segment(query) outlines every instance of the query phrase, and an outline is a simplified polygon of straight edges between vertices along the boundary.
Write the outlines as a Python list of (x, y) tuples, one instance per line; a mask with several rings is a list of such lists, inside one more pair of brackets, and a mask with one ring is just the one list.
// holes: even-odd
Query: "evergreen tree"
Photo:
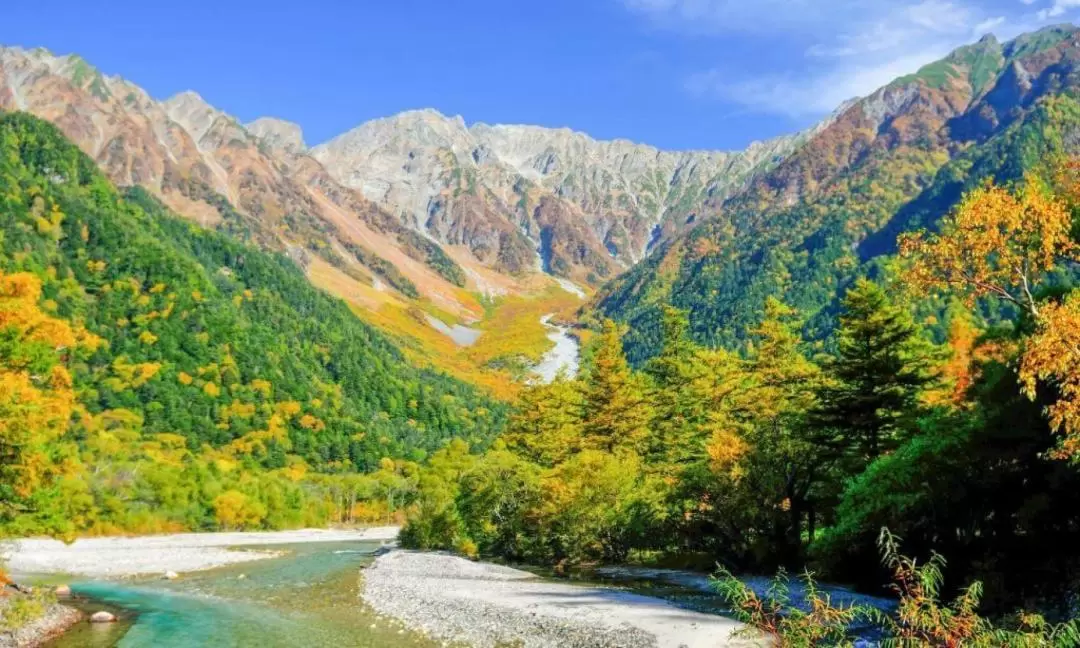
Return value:
[(605, 322), (583, 384), (583, 444), (585, 448), (612, 452), (616, 450), (631, 450), (641, 453), (646, 449), (652, 412), (642, 375), (633, 373), (623, 353), (620, 329), (610, 320)]
[(672, 307), (665, 307), (663, 315), (663, 345), (660, 353), (647, 364), (646, 372), (653, 380), (652, 398), (654, 417), (648, 452), (651, 460), (671, 465), (682, 465), (703, 457), (708, 434), (709, 410), (707, 393), (710, 388), (709, 371), (700, 354), (700, 349), (688, 336), (688, 317), (686, 312)]
[(582, 429), (582, 396), (575, 382), (560, 378), (549, 384), (533, 385), (522, 391), (520, 401), (503, 437), (509, 449), (535, 463), (549, 467), (559, 463), (581, 449)]
[(818, 441), (858, 469), (879, 456), (896, 448), (904, 439), (908, 424), (919, 410), (919, 396), (932, 380), (930, 369), (931, 347), (921, 336), (909, 312), (891, 303), (882, 287), (861, 278), (846, 294), (837, 337), (837, 355), (826, 365), (831, 382), (819, 391), (820, 404), (811, 414)]

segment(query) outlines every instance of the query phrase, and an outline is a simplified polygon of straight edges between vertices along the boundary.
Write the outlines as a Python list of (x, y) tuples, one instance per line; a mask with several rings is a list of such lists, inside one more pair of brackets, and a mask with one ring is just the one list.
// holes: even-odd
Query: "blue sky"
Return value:
[(364, 121), (412, 108), (430, 107), (474, 121), (568, 126), (601, 138), (622, 137), (666, 148), (734, 148), (810, 125), (847, 98), (865, 93), (991, 31), (1003, 39), (1048, 24), (1069, 21), (1080, 15), (1080, 0), (399, 0), (241, 2), (190, 0), (184, 2), (15, 0), (3, 9), (0, 44), (46, 47), (57, 53), (78, 53), (107, 74), (120, 74), (161, 98), (192, 88), (213, 104), (245, 121), (268, 114), (300, 123), (310, 144), (319, 143)]

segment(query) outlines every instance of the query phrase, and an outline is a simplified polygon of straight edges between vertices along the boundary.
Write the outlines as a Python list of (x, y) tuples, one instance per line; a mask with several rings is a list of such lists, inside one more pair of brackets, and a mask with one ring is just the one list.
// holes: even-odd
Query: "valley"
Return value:
[(730, 151), (676, 151), (559, 128), (475, 122), (423, 108), (367, 121), (315, 145), (295, 123), (267, 116), (244, 123), (189, 90), (164, 99), (73, 54), (0, 46), (0, 537), (7, 538), (0, 575), (0, 646), (18, 623), (58, 608), (53, 586), (70, 577), (78, 606), (120, 614), (117, 625), (80, 624), (50, 646), (359, 645), (693, 646), (736, 645), (844, 646), (885, 639), (923, 648), (1080, 645), (1080, 568), (1073, 550), (1080, 531), (1080, 28), (1060, 23), (1002, 40), (981, 32), (943, 57), (836, 107), (807, 128)]

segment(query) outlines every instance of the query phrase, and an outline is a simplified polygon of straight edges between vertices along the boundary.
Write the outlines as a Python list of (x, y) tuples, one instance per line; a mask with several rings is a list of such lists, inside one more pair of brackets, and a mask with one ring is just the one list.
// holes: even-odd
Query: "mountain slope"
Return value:
[(756, 173), (771, 166), (795, 149), (807, 133), (754, 144), (742, 152), (668, 152), (622, 140), (602, 142), (575, 131), (528, 126), (476, 124), (468, 128), (461, 117), (449, 118), (429, 109), (368, 122), (312, 150), (335, 178), (442, 241), (469, 246), (476, 253), (493, 257), (504, 269), (515, 273), (537, 263), (552, 274), (596, 285), (640, 261), (654, 245), (693, 224), (696, 206), (708, 196), (730, 196)]
[(357, 319), (344, 303), (311, 286), (293, 262), (181, 220), (140, 187), (121, 195), (98, 171), (92, 161), (49, 124), (23, 113), (0, 115), (0, 274), (31, 272), (42, 282), (44, 310), (81, 325), (105, 342), (74, 366), (75, 386), (82, 402), (92, 415), (122, 410), (135, 417), (144, 433), (177, 435), (190, 448), (228, 448), (235, 456), (278, 468), (289, 454), (318, 469), (374, 469), (383, 456), (420, 458), (453, 437), (470, 437), (478, 444), (490, 439), (500, 427), (504, 408), (458, 380), (411, 365), (382, 334)]
[[(502, 351), (497, 343), (475, 354), (457, 345), (430, 322), (432, 317), (448, 324), (481, 325), (507, 300), (534, 298), (546, 303), (545, 312), (563, 311), (579, 302), (574, 294), (554, 291), (558, 283), (532, 270), (512, 275), (495, 268), (495, 259), (479, 258), (462, 247), (444, 245), (374, 205), (361, 194), (335, 181), (307, 151), (299, 128), (280, 120), (262, 119), (245, 126), (189, 91), (159, 103), (129, 81), (101, 74), (78, 56), (55, 56), (43, 50), (0, 48), (0, 110), (25, 110), (54, 123), (101, 166), (116, 185), (144, 187), (178, 213), (202, 225), (291, 257), (314, 284), (346, 300), (362, 318), (386, 330), (411, 356), (505, 392), (512, 376), (491, 366), (491, 359)], [(525, 355), (538, 362), (547, 332), (529, 308), (529, 319), (514, 323), (530, 341)]]
[[(737, 345), (760, 316), (766, 295), (779, 295), (809, 316), (811, 333), (823, 331), (837, 295), (858, 274), (872, 271), (876, 258), (891, 251), (897, 233), (935, 221), (959, 198), (959, 191), (989, 174), (1006, 181), (1014, 179), (1043, 156), (1076, 140), (1069, 108), (1043, 106), (1053, 97), (1073, 94), (1080, 82), (1074, 72), (1080, 56), (1080, 35), (1072, 26), (1058, 26), (1002, 44), (989, 36), (852, 104), (771, 171), (756, 178), (743, 193), (724, 199), (707, 200), (703, 208), (707, 222), (669, 243), (651, 257), (606, 287), (596, 299), (597, 313), (632, 322), (628, 348), (637, 361), (651, 354), (657, 345), (659, 306), (667, 301), (690, 311), (694, 335), (712, 344)], [(1045, 118), (1049, 109), (1054, 116), (1046, 133), (1035, 133), (1033, 124)], [(1028, 149), (1003, 146), (1002, 138), (1023, 139)]]

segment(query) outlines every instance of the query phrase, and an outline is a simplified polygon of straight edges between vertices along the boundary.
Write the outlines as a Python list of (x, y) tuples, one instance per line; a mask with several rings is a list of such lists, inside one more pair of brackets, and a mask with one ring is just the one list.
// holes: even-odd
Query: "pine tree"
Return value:
[(709, 371), (700, 354), (700, 350), (689, 337), (687, 312), (665, 306), (662, 319), (663, 343), (661, 351), (645, 368), (653, 380), (652, 398), (654, 414), (648, 452), (651, 460), (670, 465), (681, 465), (702, 458), (709, 432)]
[(581, 449), (582, 439), (582, 397), (575, 382), (560, 378), (549, 384), (533, 385), (523, 390), (518, 406), (502, 438), (509, 449), (535, 463), (550, 467), (565, 460), (568, 456)]
[(603, 451), (628, 450), (643, 453), (647, 447), (652, 410), (642, 376), (631, 371), (623, 352), (620, 330), (614, 322), (606, 320), (582, 387), (583, 393), (584, 447)]
[(818, 441), (857, 468), (894, 449), (904, 440), (907, 423), (918, 409), (920, 393), (933, 381), (930, 371), (931, 347), (921, 336), (909, 313), (891, 303), (881, 287), (862, 278), (846, 293), (837, 338), (838, 354), (826, 365), (832, 382), (819, 392), (820, 406), (811, 414)]

